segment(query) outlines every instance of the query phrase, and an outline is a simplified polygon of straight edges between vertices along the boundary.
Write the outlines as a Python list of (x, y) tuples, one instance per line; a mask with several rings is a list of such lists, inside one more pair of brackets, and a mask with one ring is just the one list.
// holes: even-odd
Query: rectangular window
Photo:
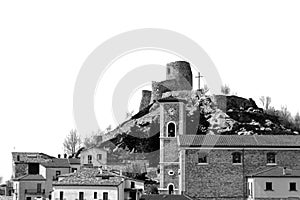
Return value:
[(60, 198), (58, 199), (63, 200), (63, 195), (64, 197), (63, 191), (60, 191)]
[(108, 192), (103, 192), (103, 200), (108, 200)]
[(102, 154), (97, 154), (97, 160), (102, 160)]
[(97, 192), (94, 192), (94, 199), (97, 199)]
[(92, 164), (92, 155), (88, 155), (88, 164)]
[(198, 164), (207, 164), (207, 154), (206, 153), (202, 153), (198, 155)]
[(135, 188), (135, 182), (131, 182), (131, 188)]
[(56, 171), (56, 177), (58, 177), (61, 173), (61, 171)]
[(241, 153), (239, 152), (234, 152), (232, 155), (232, 162), (235, 164), (240, 164), (241, 162)]
[(296, 182), (290, 182), (290, 191), (297, 191), (296, 184)]
[(37, 193), (41, 193), (41, 183), (37, 183)]
[(272, 187), (272, 182), (266, 182), (266, 189), (264, 190), (268, 191), (272, 191), (273, 190)]
[(267, 153), (267, 164), (276, 164), (276, 158), (275, 160), (276, 154), (274, 153)]
[(84, 193), (83, 192), (79, 192), (79, 200), (84, 200)]

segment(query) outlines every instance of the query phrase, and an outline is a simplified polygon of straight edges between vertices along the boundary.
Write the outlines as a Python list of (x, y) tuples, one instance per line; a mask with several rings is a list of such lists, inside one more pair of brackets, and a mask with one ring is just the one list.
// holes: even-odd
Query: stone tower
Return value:
[(177, 140), (177, 136), (182, 134), (186, 134), (186, 126), (185, 101), (170, 96), (157, 101), (160, 103), (160, 185), (159, 190), (161, 194), (179, 194), (179, 188), (180, 184), (179, 182), (180, 172), (179, 153)]
[(152, 94), (151, 101), (157, 100), (161, 98), (163, 93), (173, 91), (175, 91), (192, 90), (193, 86), (193, 77), (190, 65), (188, 62), (184, 61), (176, 61), (167, 64), (166, 73), (166, 80), (159, 82), (152, 81)]
[(180, 83), (178, 88), (176, 88), (177, 92), (179, 90), (192, 90), (193, 82), (193, 77), (190, 65), (188, 62), (184, 61), (175, 61), (177, 62), (172, 62), (167, 64), (166, 76), (166, 80), (170, 80), (174, 79), (179, 81)]

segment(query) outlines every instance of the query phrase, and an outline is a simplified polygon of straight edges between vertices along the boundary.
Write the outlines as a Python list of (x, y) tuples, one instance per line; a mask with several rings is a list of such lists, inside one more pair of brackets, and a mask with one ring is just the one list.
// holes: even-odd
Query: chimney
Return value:
[(58, 154), (58, 158), (61, 158), (61, 154)]
[(67, 154), (65, 152), (64, 156), (65, 160), (67, 158)]
[(283, 175), (286, 175), (286, 167), (283, 167)]

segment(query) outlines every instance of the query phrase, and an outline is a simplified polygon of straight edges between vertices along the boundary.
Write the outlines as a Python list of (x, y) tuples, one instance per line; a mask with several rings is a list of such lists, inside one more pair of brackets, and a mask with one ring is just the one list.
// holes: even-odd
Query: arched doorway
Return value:
[(168, 192), (169, 194), (173, 194), (174, 192), (174, 185), (173, 184), (169, 184), (168, 187)]

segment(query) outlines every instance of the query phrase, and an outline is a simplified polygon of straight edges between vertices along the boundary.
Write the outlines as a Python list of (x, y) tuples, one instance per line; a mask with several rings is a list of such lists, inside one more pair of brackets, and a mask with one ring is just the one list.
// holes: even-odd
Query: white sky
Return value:
[[(103, 42), (111, 37), (123, 32), (141, 28), (160, 28), (172, 30), (183, 34), (195, 41), (206, 51), (216, 65), (224, 83), (228, 84), (239, 96), (257, 99), (262, 95), (272, 96), (272, 105), (278, 108), (282, 105), (287, 105), (294, 115), (299, 109), (300, 96), (298, 93), (300, 61), (299, 57), (300, 49), (300, 1), (260, 1), (242, 1), (238, 0), (234, 1), (180, 1), (168, 0), (160, 1), (156, 0), (148, 1), (109, 1), (105, 3), (97, 1), (38, 1), (0, 1), (0, 89), (1, 93), (0, 108), (0, 131), (1, 135), (0, 152), (1, 160), (0, 175), (7, 179), (11, 176), (11, 151), (36, 151), (56, 155), (63, 152), (62, 144), (65, 137), (71, 129), (75, 127), (73, 116), (73, 93), (75, 81), (82, 64), (90, 53)], [(111, 113), (111, 92), (113, 88), (101, 87), (108, 85), (116, 85), (118, 81), (127, 71), (117, 73), (112, 70), (98, 87), (101, 91), (107, 93), (106, 102), (100, 102), (101, 96), (99, 92), (95, 95), (96, 102), (95, 107), (100, 126), (104, 127), (114, 122)], [(119, 65), (127, 63), (134, 67), (143, 64), (165, 64), (174, 60), (172, 55), (148, 54), (125, 58), (119, 61)], [(139, 102), (139, 92), (133, 99)], [(133, 103), (128, 109), (133, 110), (133, 105), (140, 106)]]

